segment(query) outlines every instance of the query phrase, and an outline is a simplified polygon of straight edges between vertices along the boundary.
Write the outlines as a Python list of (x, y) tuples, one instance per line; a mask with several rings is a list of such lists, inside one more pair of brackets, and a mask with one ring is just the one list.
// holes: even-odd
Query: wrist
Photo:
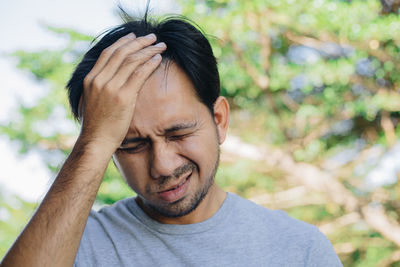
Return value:
[(113, 143), (104, 140), (100, 140), (92, 138), (87, 138), (81, 135), (82, 136), (79, 136), (74, 146), (73, 151), (79, 154), (87, 154), (92, 155), (99, 159), (103, 158), (108, 161), (109, 161), (112, 156), (118, 147), (119, 146)]

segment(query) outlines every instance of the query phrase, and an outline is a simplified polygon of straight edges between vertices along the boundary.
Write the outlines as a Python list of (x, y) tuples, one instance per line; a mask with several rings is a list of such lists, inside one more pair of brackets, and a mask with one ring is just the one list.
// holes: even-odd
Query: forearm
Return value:
[[(152, 45), (156, 40), (156, 36), (152, 34), (138, 38), (132, 33), (121, 38), (102, 52), (95, 64), (83, 81), (82, 110), (81, 118), (82, 122), (81, 136), (39, 208), (1, 263), (1, 267), (8, 266), (71, 266), (75, 258), (88, 216), (110, 158), (126, 136), (132, 120), (138, 94), (143, 85), (153, 72), (160, 64), (162, 59), (160, 55), (166, 48), (165, 44)], [(88, 142), (83, 141), (86, 137)]]
[(0, 266), (72, 266), (74, 261), (85, 226), (103, 176), (111, 155), (110, 151), (101, 150), (100, 147), (90, 147), (78, 141), (37, 211), (9, 251)]

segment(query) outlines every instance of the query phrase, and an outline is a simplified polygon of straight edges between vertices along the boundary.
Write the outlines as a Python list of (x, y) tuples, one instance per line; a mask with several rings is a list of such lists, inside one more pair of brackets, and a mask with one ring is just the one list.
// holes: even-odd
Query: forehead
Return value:
[(189, 122), (200, 119), (208, 113), (206, 106), (199, 101), (195, 91), (194, 85), (184, 71), (173, 61), (166, 67), (164, 62), (158, 67), (145, 83), (139, 93), (132, 122), (130, 126), (130, 132), (136, 132), (162, 130), (169, 127), (174, 124)]
[[(160, 101), (165, 102), (165, 104), (169, 103), (172, 98), (175, 97), (183, 98), (187, 101), (193, 100), (197, 100), (194, 86), (189, 78), (186, 74), (177, 64), (172, 61), (168, 63), (162, 63), (153, 73), (146, 81), (143, 86), (139, 93), (137, 104), (139, 107), (147, 102)], [(195, 99), (191, 99), (194, 97)]]

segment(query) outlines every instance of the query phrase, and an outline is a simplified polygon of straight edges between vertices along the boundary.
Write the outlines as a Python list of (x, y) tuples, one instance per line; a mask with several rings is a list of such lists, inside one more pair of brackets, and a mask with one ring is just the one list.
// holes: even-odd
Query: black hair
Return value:
[(120, 38), (130, 33), (134, 33), (137, 37), (146, 35), (153, 32), (157, 38), (156, 43), (164, 42), (168, 48), (162, 53), (163, 61), (167, 63), (174, 62), (185, 72), (193, 84), (199, 101), (208, 107), (209, 111), (213, 114), (213, 106), (220, 93), (220, 83), (217, 62), (213, 54), (211, 46), (204, 34), (198, 29), (196, 25), (188, 19), (182, 16), (169, 16), (157, 21), (149, 18), (146, 11), (144, 17), (140, 19), (136, 19), (130, 16), (121, 9), (125, 23), (118, 26), (107, 31), (104, 35), (83, 57), (82, 61), (78, 64), (67, 85), (70, 105), (75, 119), (79, 120), (78, 106), (83, 90), (83, 81), (85, 77), (92, 69), (103, 50), (111, 45)]

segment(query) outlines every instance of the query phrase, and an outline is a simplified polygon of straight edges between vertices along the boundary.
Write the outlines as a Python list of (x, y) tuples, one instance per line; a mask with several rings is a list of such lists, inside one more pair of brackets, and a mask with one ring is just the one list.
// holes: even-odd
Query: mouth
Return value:
[(165, 190), (158, 192), (159, 197), (165, 201), (168, 202), (173, 202), (181, 198), (185, 195), (188, 188), (189, 181), (191, 177), (192, 173), (192, 172), (186, 176), (181, 182)]

